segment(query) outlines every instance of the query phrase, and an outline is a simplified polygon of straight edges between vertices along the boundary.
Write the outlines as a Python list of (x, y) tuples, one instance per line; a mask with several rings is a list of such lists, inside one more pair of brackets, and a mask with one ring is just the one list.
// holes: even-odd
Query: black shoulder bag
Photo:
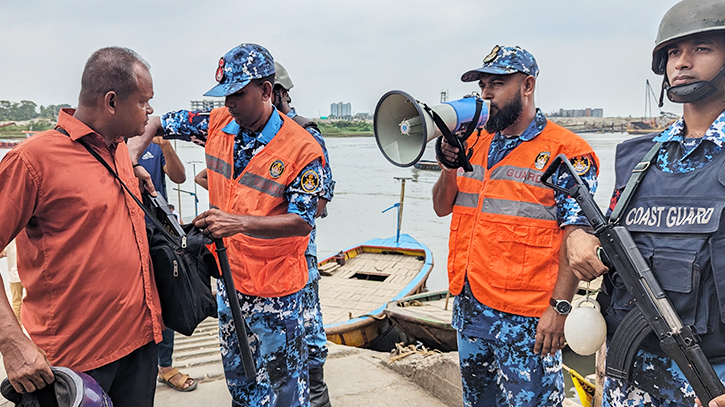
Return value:
[[(165, 219), (167, 226), (159, 220), (156, 214), (136, 197), (104, 159), (83, 140), (76, 140), (117, 179), (124, 190), (128, 193), (147, 215), (147, 234), (155, 281), (160, 300), (164, 324), (175, 331), (189, 336), (206, 317), (217, 317), (216, 302), (211, 290), (210, 277), (220, 278), (215, 258), (205, 246), (214, 241), (203, 235), (202, 231), (191, 224), (184, 225), (182, 230), (174, 217)], [(152, 199), (147, 194), (147, 199), (157, 202), (158, 207), (163, 207), (159, 203), (165, 201), (160, 196)], [(64, 134), (69, 135), (64, 129), (57, 126), (56, 130)]]

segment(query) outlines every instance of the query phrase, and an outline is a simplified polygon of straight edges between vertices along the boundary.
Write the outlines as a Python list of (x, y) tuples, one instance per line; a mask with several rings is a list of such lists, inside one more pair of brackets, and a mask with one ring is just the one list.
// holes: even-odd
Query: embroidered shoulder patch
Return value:
[(284, 163), (280, 160), (275, 160), (271, 165), (269, 169), (269, 173), (271, 177), (275, 179), (280, 177), (283, 173), (285, 169), (285, 167)]
[(319, 184), (319, 176), (316, 171), (312, 170), (308, 170), (302, 174), (301, 179), (301, 183), (302, 189), (306, 192), (313, 192), (318, 188)]
[(550, 157), (550, 152), (546, 151), (544, 152), (540, 152), (537, 156), (534, 164), (536, 169), (542, 170), (547, 163)]
[(590, 160), (586, 157), (578, 157), (572, 164), (574, 168), (578, 175), (583, 175), (589, 171), (591, 165)]

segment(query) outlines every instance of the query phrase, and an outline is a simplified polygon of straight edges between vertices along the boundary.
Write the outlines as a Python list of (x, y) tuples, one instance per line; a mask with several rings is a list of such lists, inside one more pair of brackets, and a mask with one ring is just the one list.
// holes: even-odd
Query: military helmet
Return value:
[(683, 0), (672, 7), (665, 15), (661, 21), (657, 34), (656, 43), (653, 53), (652, 64), (652, 69), (655, 74), (661, 75), (665, 74), (666, 66), (666, 46), (679, 39), (696, 34), (717, 31), (725, 31), (725, 0)]
[(289, 90), (294, 86), (285, 68), (279, 63), (275, 61), (274, 63), (275, 65), (276, 76), (275, 77), (275, 85), (281, 85), (284, 89)]

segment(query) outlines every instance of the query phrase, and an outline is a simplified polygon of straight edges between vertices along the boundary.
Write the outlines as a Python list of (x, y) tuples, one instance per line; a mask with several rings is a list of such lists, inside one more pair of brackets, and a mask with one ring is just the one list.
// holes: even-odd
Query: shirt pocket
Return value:
[(542, 291), (547, 291), (551, 290), (558, 274), (558, 250), (560, 242), (556, 240), (556, 230), (523, 225), (509, 224), (496, 224), (495, 229), (495, 243), (488, 251), (488, 256), (490, 267), (488, 271), (489, 283), (493, 287), (511, 290)]

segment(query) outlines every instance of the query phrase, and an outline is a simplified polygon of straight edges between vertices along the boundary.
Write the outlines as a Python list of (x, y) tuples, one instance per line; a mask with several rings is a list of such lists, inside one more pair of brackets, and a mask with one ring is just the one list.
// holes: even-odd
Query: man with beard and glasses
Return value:
[[(452, 325), (457, 329), (464, 402), (465, 406), (559, 406), (565, 397), (560, 349), (564, 346), (563, 326), (578, 281), (565, 262), (559, 262), (565, 236), (578, 228), (589, 227), (576, 201), (543, 185), (540, 178), (551, 159), (562, 153), (568, 157), (593, 195), (597, 185), (598, 160), (591, 147), (577, 135), (547, 120), (534, 104), (534, 90), (539, 70), (533, 55), (519, 47), (496, 46), (483, 61), (483, 67), (466, 72), (462, 77), (463, 82), (479, 81), (482, 98), (490, 102), (490, 116), (484, 130), (471, 136), (466, 147), (474, 146), (470, 160), (473, 167), (471, 172), (443, 166), (440, 177), (433, 189), (434, 210), (441, 217), (452, 213), (448, 266), (450, 292), (455, 295)], [(567, 188), (573, 186), (573, 178), (563, 171), (552, 176), (554, 182)], [(455, 163), (457, 150), (443, 140), (442, 149), (444, 158)]]

